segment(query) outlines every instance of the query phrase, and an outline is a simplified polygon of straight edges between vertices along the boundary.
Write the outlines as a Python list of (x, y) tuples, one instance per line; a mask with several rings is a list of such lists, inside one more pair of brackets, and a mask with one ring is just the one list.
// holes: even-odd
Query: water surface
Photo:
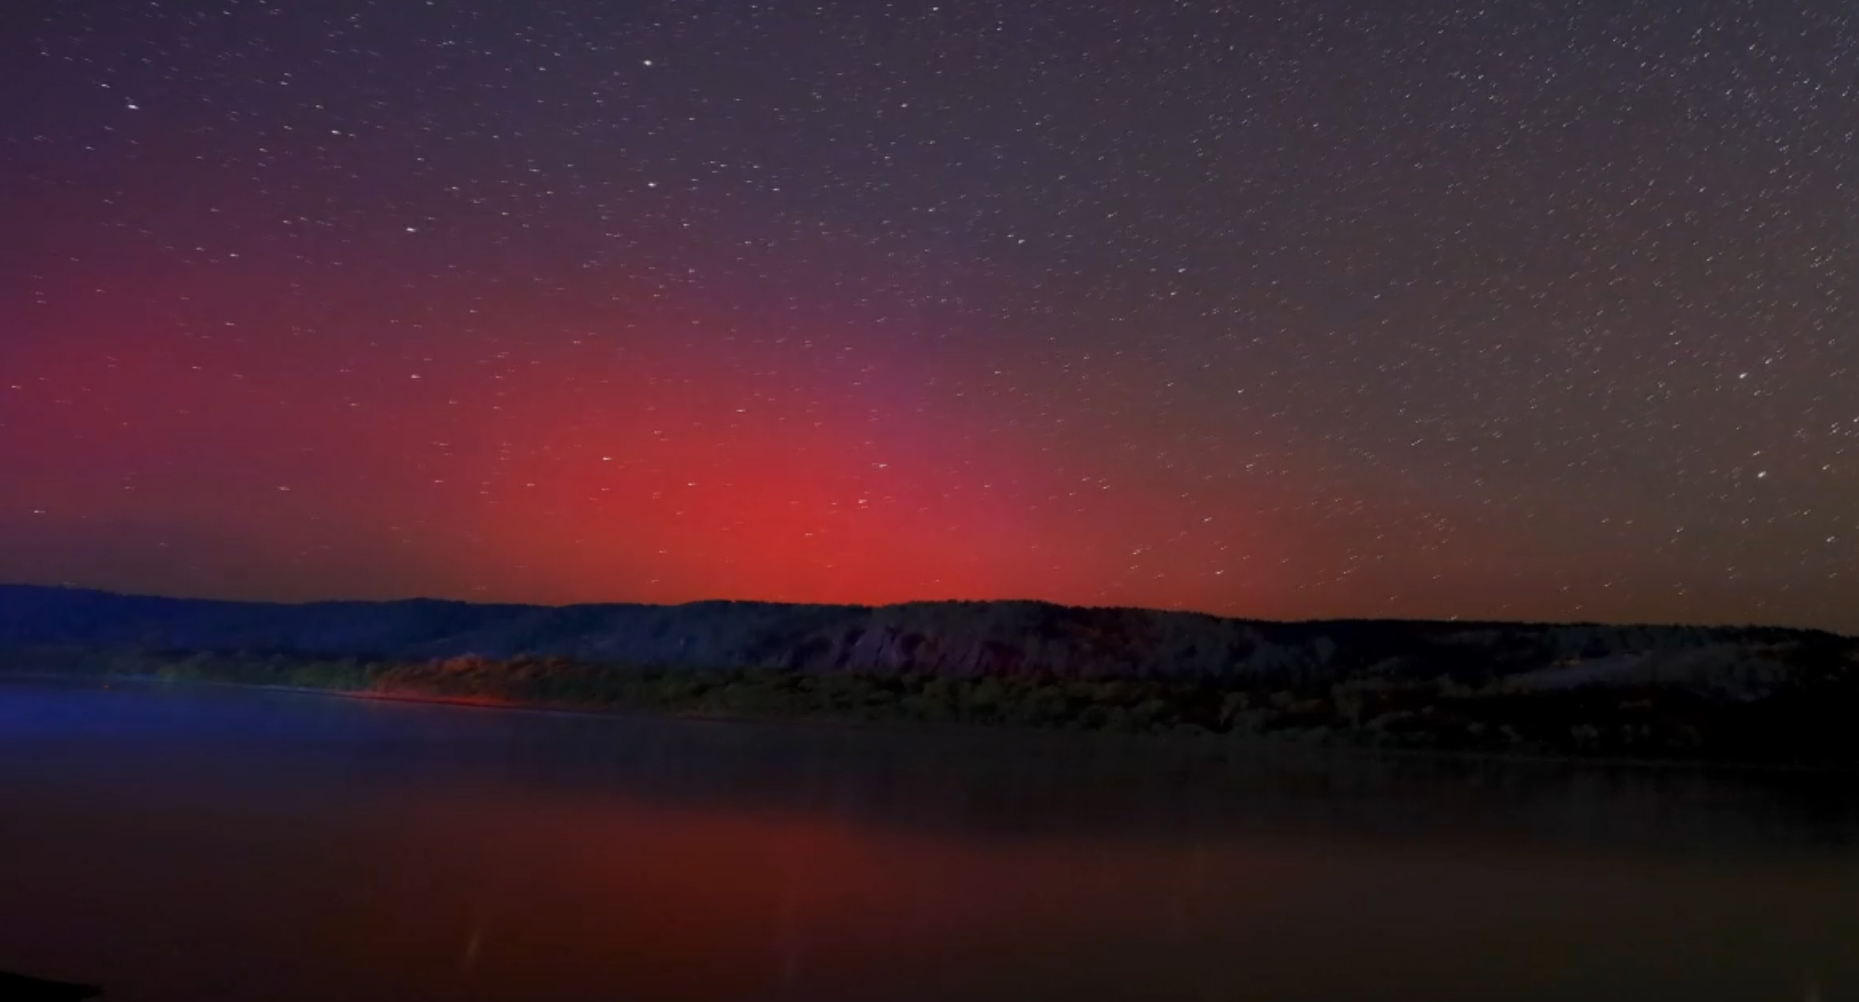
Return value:
[(0, 683), (0, 969), (103, 984), (112, 1002), (201, 1000), (916, 999), (1612, 1000), (1859, 999), (1859, 809), (1842, 781), (1773, 775), (1165, 749), (1113, 740), (720, 724), (462, 709), (235, 690)]

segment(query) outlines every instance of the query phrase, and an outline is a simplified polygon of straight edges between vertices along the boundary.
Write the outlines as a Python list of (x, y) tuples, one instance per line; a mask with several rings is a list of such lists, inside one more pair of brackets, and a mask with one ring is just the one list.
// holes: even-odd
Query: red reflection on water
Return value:
[[(1849, 942), (1859, 867), (1768, 858), (1664, 860), (1471, 841), (1416, 844), (1245, 834), (1206, 825), (1164, 835), (996, 834), (967, 825), (907, 827), (861, 819), (827, 805), (841, 773), (786, 774), (789, 783), (816, 784), (816, 808), (781, 811), (742, 806), (741, 792), (703, 807), (673, 806), (613, 787), (548, 786), (451, 759), (394, 776), (335, 769), (337, 751), (311, 771), (278, 759), (204, 752), (140, 758), (56, 748), (39, 746), (58, 766), (0, 774), (0, 968), (104, 984), (112, 1002), (191, 1002), (204, 998), (296, 1000), (821, 999), (1270, 999), (1280, 1002), (1422, 997), (1446, 1002), (1752, 998), (1797, 981), (1807, 960), (1829, 986), (1853, 981)], [(614, 745), (605, 754), (657, 755), (674, 746)]]
[(350, 968), (400, 972), (411, 986), (445, 972), (445, 993), (509, 998), (542, 987), (572, 997), (622, 986), (651, 998), (734, 999), (798, 988), (850, 991), (862, 985), (935, 985), (975, 974), (976, 963), (1061, 957), (1127, 923), (1103, 914), (1103, 903), (1114, 900), (1128, 918), (1190, 934), (1222, 896), (1295, 880), (1295, 867), (1248, 867), (1243, 857), (1037, 839), (947, 840), (811, 816), (669, 809), (629, 803), (591, 808), (526, 802), (514, 818), (507, 799), (494, 806), (457, 803), (421, 810), (377, 878), (352, 882), (353, 895), (317, 931), (324, 954)]

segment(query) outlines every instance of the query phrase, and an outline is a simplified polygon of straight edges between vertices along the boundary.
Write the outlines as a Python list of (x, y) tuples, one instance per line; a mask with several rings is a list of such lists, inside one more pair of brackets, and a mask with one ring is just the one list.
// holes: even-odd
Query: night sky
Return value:
[(1279, 617), (1384, 616), (1783, 623), (1859, 631), (1859, 13), (1841, 0), (1173, 3), (632, 0), (7, 1), (0, 31), (0, 579), (239, 598), (435, 596), (553, 602), (741, 598), (828, 601), (1017, 597)]

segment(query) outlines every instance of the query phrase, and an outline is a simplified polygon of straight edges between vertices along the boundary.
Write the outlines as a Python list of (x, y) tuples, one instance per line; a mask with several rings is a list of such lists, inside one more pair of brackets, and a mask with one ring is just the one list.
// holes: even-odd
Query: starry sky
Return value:
[(1131, 1), (632, 0), (8, 0), (0, 25), (0, 579), (239, 598), (434, 597), (552, 602), (732, 598), (855, 602), (1004, 596), (1279, 617), (1383, 616), (1781, 623), (1859, 632), (1859, 13), (1839, 0)]

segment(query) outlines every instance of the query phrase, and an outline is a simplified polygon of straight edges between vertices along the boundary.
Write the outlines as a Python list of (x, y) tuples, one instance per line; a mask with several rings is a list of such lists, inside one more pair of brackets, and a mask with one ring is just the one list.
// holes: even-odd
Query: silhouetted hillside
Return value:
[(17, 668), (217, 680), (521, 703), (749, 715), (822, 716), (1147, 732), (1263, 733), (1419, 747), (1494, 748), (1563, 753), (1859, 761), (1859, 736), (1843, 723), (1859, 705), (1859, 641), (1826, 633), (1781, 629), (1378, 621), (1268, 623), (1176, 612), (1072, 608), (1033, 602), (936, 602), (877, 607), (708, 602), (677, 606), (595, 605), (556, 608), (429, 601), (289, 605), (181, 600), (32, 587), (0, 587), (0, 657)]
[(1808, 631), (1753, 628), (1647, 627), (1389, 621), (1257, 622), (1181, 612), (1066, 607), (1036, 602), (929, 602), (873, 607), (709, 601), (676, 606), (611, 604), (556, 607), (475, 604), (432, 600), (272, 604), (130, 596), (76, 589), (0, 585), (0, 649), (70, 646), (396, 658), (555, 656), (640, 665), (825, 669), (912, 669), (954, 674), (1048, 672), (1071, 676), (1221, 676), (1236, 672), (1285, 672), (1322, 675), (1448, 673), (1470, 682), (1537, 671), (1530, 684), (1556, 686), (1653, 673), (1664, 663), (1684, 674), (1709, 673), (1788, 648), (1851, 647), (1849, 639)]

